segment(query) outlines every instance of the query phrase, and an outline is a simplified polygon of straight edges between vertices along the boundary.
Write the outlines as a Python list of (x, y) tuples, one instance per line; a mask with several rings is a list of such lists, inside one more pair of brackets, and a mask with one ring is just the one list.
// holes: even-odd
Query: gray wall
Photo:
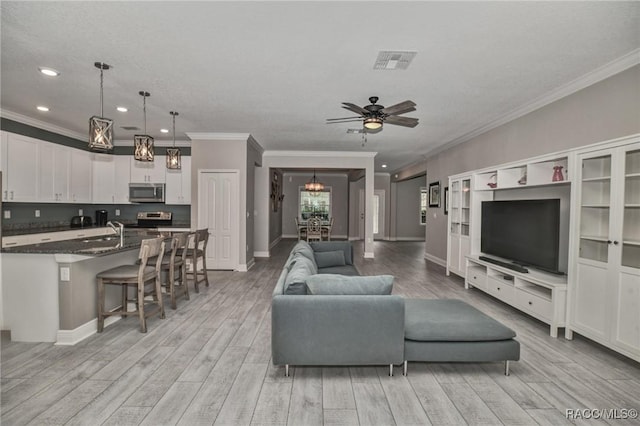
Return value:
[[(348, 235), (349, 217), (349, 205), (348, 178), (346, 173), (342, 174), (336, 173), (316, 173), (316, 177), (320, 181), (327, 187), (331, 187), (332, 192), (331, 205), (331, 213), (334, 218), (334, 223), (331, 235), (344, 238)], [(311, 179), (312, 173), (288, 172), (283, 174), (283, 192), (285, 196), (282, 207), (282, 235), (297, 235), (294, 218), (298, 215), (298, 206), (299, 198), (298, 194), (299, 188)]]
[[(424, 240), (425, 234), (425, 226), (420, 224), (420, 188), (425, 187), (425, 175), (396, 183), (396, 234), (395, 238), (398, 240)], [(427, 221), (427, 227), (431, 224), (428, 216)]]
[[(247, 203), (247, 142), (240, 140), (200, 140), (194, 139), (191, 146), (192, 154), (191, 198), (192, 196), (191, 221), (194, 227), (198, 227), (198, 171), (203, 169), (218, 170), (239, 170), (239, 212), (240, 216), (239, 227), (239, 265), (246, 265), (248, 260), (246, 251), (247, 241), (247, 219), (245, 214)], [(254, 258), (252, 252), (250, 258)]]
[[(427, 158), (427, 181), (447, 181), (448, 176), (512, 161), (522, 160), (535, 156), (578, 147), (640, 132), (640, 66), (636, 66), (566, 97), (461, 144)], [(425, 254), (445, 260), (447, 243), (447, 220), (441, 208), (428, 210)]]

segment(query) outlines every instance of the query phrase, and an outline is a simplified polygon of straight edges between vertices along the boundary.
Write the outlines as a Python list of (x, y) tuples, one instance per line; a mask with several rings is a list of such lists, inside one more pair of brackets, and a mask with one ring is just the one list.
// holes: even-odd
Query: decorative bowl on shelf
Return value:
[(493, 189), (497, 187), (497, 174), (495, 173), (490, 176), (489, 181), (486, 185)]

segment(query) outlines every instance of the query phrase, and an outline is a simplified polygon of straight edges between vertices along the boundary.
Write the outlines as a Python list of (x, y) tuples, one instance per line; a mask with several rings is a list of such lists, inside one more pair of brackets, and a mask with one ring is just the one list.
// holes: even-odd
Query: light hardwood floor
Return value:
[[(464, 364), (439, 364), (411, 363), (407, 378), (397, 368), (395, 377), (387, 377), (388, 367), (360, 367), (294, 368), (290, 377), (284, 377), (284, 369), (270, 364), (270, 297), (277, 278), (294, 240), (283, 240), (269, 260), (259, 260), (248, 273), (210, 271), (211, 288), (204, 288), (189, 301), (180, 300), (176, 311), (167, 308), (167, 319), (150, 319), (147, 334), (140, 334), (136, 318), (123, 319), (74, 347), (9, 342), (4, 335), (1, 353), (1, 419), (3, 425), (35, 424), (110, 425), (212, 425), (428, 425), (495, 424), (516, 425), (607, 424), (603, 421), (567, 421), (565, 409), (596, 408), (640, 409), (640, 365), (578, 336), (574, 341), (550, 338), (547, 326), (476, 290), (465, 290), (461, 278), (445, 276), (443, 268), (423, 259), (423, 244), (411, 242), (376, 242), (374, 259), (362, 259), (362, 246), (356, 242), (356, 264), (363, 275), (395, 274), (394, 293), (408, 297), (462, 299), (514, 329), (521, 344), (521, 361), (512, 363), (510, 377), (504, 376), (502, 363)], [(609, 420), (611, 424), (639, 424), (630, 420)]]

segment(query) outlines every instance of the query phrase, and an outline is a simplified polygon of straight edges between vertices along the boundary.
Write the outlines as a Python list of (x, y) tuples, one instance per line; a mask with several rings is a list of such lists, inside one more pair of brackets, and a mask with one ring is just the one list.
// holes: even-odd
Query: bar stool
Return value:
[[(161, 318), (165, 318), (160, 279), (160, 271), (165, 247), (164, 238), (159, 238), (142, 240), (139, 255), (140, 265), (123, 265), (101, 272), (97, 274), (98, 296), (98, 322), (97, 331), (102, 333), (104, 326), (104, 320), (105, 316), (118, 315), (124, 317), (132, 315), (139, 316), (141, 332), (147, 333), (146, 318), (159, 312)], [(106, 285), (116, 285), (121, 287), (122, 305), (119, 311), (105, 310), (105, 289)], [(129, 312), (127, 308), (128, 300), (128, 287), (137, 287), (137, 309)], [(153, 295), (153, 302), (159, 306), (152, 310), (145, 310), (145, 295)], [(146, 288), (149, 283), (153, 284), (152, 289), (147, 293)], [(155, 257), (155, 263), (150, 262), (151, 257)]]
[[(199, 293), (199, 283), (204, 281), (206, 286), (209, 287), (206, 264), (206, 251), (209, 235), (208, 228), (196, 230), (194, 244), (187, 249), (187, 258), (190, 262), (192, 271), (187, 270), (187, 277), (191, 277), (193, 280), (196, 293)], [(198, 260), (202, 258), (202, 267), (198, 269)], [(198, 278), (202, 275), (202, 279)]]
[(185, 295), (186, 300), (190, 300), (186, 277), (186, 263), (187, 250), (189, 246), (195, 240), (195, 233), (184, 233), (175, 234), (171, 242), (171, 253), (169, 257), (163, 257), (161, 268), (164, 275), (165, 273), (167, 277), (166, 283), (163, 279), (162, 283), (170, 297), (172, 310), (177, 308), (177, 297), (181, 295)]

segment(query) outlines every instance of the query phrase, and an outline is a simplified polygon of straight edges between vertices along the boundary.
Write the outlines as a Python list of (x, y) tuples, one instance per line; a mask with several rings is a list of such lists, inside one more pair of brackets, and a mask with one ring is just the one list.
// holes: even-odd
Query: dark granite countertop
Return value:
[(41, 254), (72, 254), (90, 256), (100, 256), (107, 255), (127, 250), (139, 248), (143, 239), (154, 238), (161, 236), (169, 238), (172, 232), (159, 232), (151, 230), (125, 230), (124, 244), (120, 247), (120, 237), (116, 235), (111, 235), (44, 243), (28, 245), (2, 249), (2, 253)]
[[(103, 227), (92, 226), (83, 228), (72, 228), (67, 225), (62, 225), (60, 226), (36, 227), (5, 229), (2, 230), (2, 236), (4, 237), (43, 233), (66, 231), (78, 231), (84, 229), (92, 229), (105, 228)], [(163, 226), (160, 228), (177, 228), (181, 229), (186, 228), (190, 228), (190, 223), (175, 223), (170, 226)], [(136, 222), (123, 222), (127, 226)], [(139, 228), (142, 229), (154, 229), (152, 228)]]

